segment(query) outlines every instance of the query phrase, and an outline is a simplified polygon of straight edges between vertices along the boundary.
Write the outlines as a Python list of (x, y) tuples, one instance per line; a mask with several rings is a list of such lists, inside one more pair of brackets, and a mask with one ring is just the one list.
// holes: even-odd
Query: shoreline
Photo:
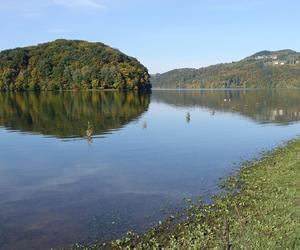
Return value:
[(187, 211), (179, 217), (171, 215), (167, 220), (148, 230), (145, 234), (139, 235), (129, 231), (123, 238), (107, 243), (96, 243), (89, 245), (76, 244), (71, 248), (75, 250), (83, 249), (87, 250), (102, 249), (218, 249), (300, 249), (300, 153), (300, 138), (298, 137), (278, 147), (266, 154), (259, 160), (242, 163), (240, 169), (230, 176), (222, 184), (223, 193), (214, 197), (212, 204), (195, 204), (189, 202)]

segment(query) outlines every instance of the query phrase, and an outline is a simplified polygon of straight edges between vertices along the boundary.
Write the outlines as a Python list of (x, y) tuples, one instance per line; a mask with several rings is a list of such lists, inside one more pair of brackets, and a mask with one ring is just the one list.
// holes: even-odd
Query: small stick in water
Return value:
[(186, 119), (187, 123), (189, 123), (191, 119), (191, 116), (189, 112), (187, 112), (186, 115)]

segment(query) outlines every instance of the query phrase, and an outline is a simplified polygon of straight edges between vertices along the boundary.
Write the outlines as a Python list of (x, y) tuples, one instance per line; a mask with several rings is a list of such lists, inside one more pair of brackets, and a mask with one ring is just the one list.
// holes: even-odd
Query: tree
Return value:
[(99, 89), (106, 88), (127, 89), (150, 87), (149, 76), (147, 69), (134, 58), (128, 56), (115, 49), (101, 43), (91, 43), (83, 41), (73, 40), (60, 40), (26, 48), (21, 48), (10, 50), (0, 52), (0, 75), (2, 90), (24, 90), (28, 89), (41, 90), (74, 89)]

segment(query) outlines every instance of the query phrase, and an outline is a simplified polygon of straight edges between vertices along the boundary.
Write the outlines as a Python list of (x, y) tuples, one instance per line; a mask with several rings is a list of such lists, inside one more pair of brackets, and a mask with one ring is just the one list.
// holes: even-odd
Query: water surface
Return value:
[(157, 222), (165, 213), (160, 208), (176, 206), (186, 197), (208, 196), (216, 192), (219, 179), (231, 173), (238, 162), (258, 156), (262, 150), (270, 149), (281, 143), (298, 135), (300, 130), (300, 90), (181, 90), (155, 90), (150, 94), (142, 94), (111, 92), (16, 93), (0, 93), (0, 249), (47, 249), (66, 246), (77, 241), (89, 242), (98, 239), (112, 239), (131, 229), (141, 232)]

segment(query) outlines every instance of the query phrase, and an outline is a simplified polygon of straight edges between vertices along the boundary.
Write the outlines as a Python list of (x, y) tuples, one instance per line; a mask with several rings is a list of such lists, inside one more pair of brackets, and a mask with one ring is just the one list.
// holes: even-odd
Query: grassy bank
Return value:
[(122, 239), (106, 244), (96, 244), (86, 247), (77, 245), (74, 249), (174, 249), (300, 249), (300, 139), (289, 142), (286, 146), (277, 149), (265, 156), (262, 160), (246, 164), (241, 169), (236, 175), (229, 178), (223, 186), (228, 192), (224, 195), (215, 197), (213, 205), (196, 205), (190, 204), (188, 211), (179, 221), (172, 217), (146, 233), (139, 236), (131, 232)]

